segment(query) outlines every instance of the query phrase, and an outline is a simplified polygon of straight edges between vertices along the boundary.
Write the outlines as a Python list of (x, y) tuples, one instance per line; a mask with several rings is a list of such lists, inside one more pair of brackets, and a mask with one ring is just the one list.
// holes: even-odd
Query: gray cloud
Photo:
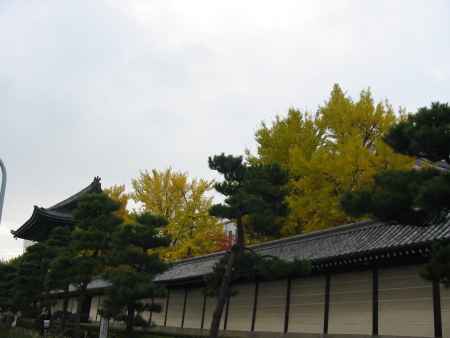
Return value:
[(325, 100), (333, 83), (338, 82), (353, 96), (369, 85), (378, 99), (388, 98), (395, 107), (403, 106), (412, 111), (435, 100), (449, 101), (450, 11), (447, 1), (380, 1), (369, 3), (356, 1), (229, 1), (221, 3), (208, 1), (20, 1), (0, 0), (0, 154), (7, 164), (9, 173), (4, 219), (0, 232), (1, 257), (13, 256), (20, 251), (20, 242), (12, 239), (7, 230), (20, 226), (30, 215), (34, 204), (48, 206), (83, 187), (96, 175), (102, 175), (105, 185), (130, 182), (140, 169), (172, 166), (196, 176), (214, 177), (207, 167), (207, 156), (219, 152), (242, 153), (244, 149), (254, 147), (253, 134), (261, 120), (271, 120), (276, 113), (284, 113), (290, 105), (313, 110)]

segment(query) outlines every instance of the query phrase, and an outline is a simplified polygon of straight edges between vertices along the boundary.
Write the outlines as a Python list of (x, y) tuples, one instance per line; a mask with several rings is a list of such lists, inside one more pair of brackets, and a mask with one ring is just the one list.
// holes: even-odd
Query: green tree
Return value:
[(17, 271), (16, 263), (17, 257), (15, 260), (5, 261), (0, 261), (0, 308), (4, 310), (8, 308), (15, 308), (15, 305), (13, 301), (14, 297), (15, 283), (14, 283)]
[(75, 227), (71, 235), (71, 241), (68, 249), (73, 255), (70, 259), (71, 265), (67, 266), (65, 270), (59, 272), (71, 276), (71, 283), (76, 287), (78, 292), (77, 307), (77, 317), (75, 329), (75, 334), (76, 338), (80, 337), (80, 328), (79, 323), (82, 310), (82, 305), (86, 297), (88, 284), (101, 275), (104, 271), (110, 258), (112, 250), (112, 235), (117, 229), (122, 220), (117, 216), (117, 212), (120, 208), (119, 204), (111, 199), (104, 193), (94, 193), (83, 196), (74, 212)]
[[(399, 222), (425, 225), (438, 221), (447, 221), (450, 208), (450, 172), (439, 166), (434, 165), (432, 161), (441, 161), (450, 165), (450, 108), (448, 104), (432, 103), (430, 107), (420, 108), (416, 114), (410, 114), (394, 125), (384, 139), (397, 151), (413, 156), (425, 158), (430, 161), (413, 170), (401, 170), (380, 172), (375, 179), (375, 184), (371, 187), (348, 192), (343, 196), (342, 205), (349, 214), (359, 216), (367, 216), (385, 220), (394, 220)], [(448, 284), (450, 277), (450, 271), (448, 260), (450, 249), (450, 243), (446, 241), (434, 246), (431, 262), (427, 265), (423, 274), (427, 279), (438, 279)]]
[(161, 291), (161, 287), (152, 282), (156, 275), (163, 272), (167, 268), (167, 264), (161, 260), (155, 249), (166, 246), (170, 243), (168, 239), (161, 235), (161, 230), (168, 223), (164, 218), (146, 213), (134, 216), (135, 222), (121, 225), (113, 235), (113, 249), (111, 258), (109, 263), (110, 267), (104, 276), (112, 285), (107, 292), (107, 298), (104, 311), (106, 316), (111, 316), (125, 321), (126, 325), (127, 337), (132, 337), (136, 319), (136, 313), (140, 313), (145, 309), (142, 300), (156, 295)]
[(251, 165), (244, 162), (242, 157), (222, 154), (209, 158), (209, 167), (223, 176), (224, 180), (215, 184), (215, 190), (225, 196), (224, 202), (211, 206), (210, 213), (215, 216), (229, 219), (235, 222), (237, 230), (236, 243), (215, 268), (213, 279), (217, 293), (217, 303), (213, 315), (210, 333), (211, 338), (217, 338), (221, 318), (226, 300), (230, 293), (230, 286), (238, 271), (245, 271), (239, 267), (251, 260), (255, 263), (256, 255), (248, 256), (244, 254), (247, 233), (256, 236), (278, 236), (281, 227), (280, 222), (286, 215), (288, 211), (285, 201), (287, 173), (277, 165), (263, 165), (259, 164)]
[(200, 179), (190, 179), (186, 173), (177, 172), (170, 169), (163, 171), (154, 170), (141, 172), (138, 178), (132, 181), (134, 192), (131, 197), (143, 206), (142, 210), (152, 214), (164, 216), (169, 222), (163, 232), (172, 239), (170, 247), (162, 251), (163, 257), (170, 260), (205, 254), (215, 251), (220, 247), (220, 240), (223, 235), (223, 228), (220, 222), (207, 212), (212, 204), (212, 197), (208, 195), (213, 187), (213, 182)]
[(404, 169), (412, 167), (412, 158), (395, 153), (382, 139), (396, 120), (392, 107), (386, 102), (375, 103), (369, 90), (362, 91), (357, 101), (346, 95), (339, 86), (335, 85), (328, 100), (315, 114), (304, 113), (291, 108), (286, 118), (277, 117), (270, 127), (264, 123), (256, 133), (257, 155), (249, 157), (252, 163), (278, 163), (289, 172), (289, 193), (287, 199), (291, 212), (289, 217), (282, 230), (284, 236), (340, 225), (354, 220), (356, 218), (345, 213), (340, 204), (340, 199), (345, 192), (371, 186), (377, 173), (387, 169)]
[(386, 142), (394, 148), (398, 152), (417, 157), (423, 157), (431, 161), (446, 161), (448, 164), (450, 160), (450, 106), (446, 103), (433, 102), (429, 108), (427, 107), (420, 108), (416, 114), (410, 114), (401, 121), (393, 126), (385, 138)]

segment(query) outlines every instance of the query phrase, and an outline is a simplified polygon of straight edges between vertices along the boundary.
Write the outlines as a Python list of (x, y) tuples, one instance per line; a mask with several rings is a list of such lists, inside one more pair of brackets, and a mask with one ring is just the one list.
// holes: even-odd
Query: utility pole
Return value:
[(7, 179), (7, 175), (6, 168), (1, 158), (0, 159), (0, 167), (2, 175), (2, 182), (0, 188), (0, 223), (1, 225), (1, 221), (3, 208), (5, 193)]

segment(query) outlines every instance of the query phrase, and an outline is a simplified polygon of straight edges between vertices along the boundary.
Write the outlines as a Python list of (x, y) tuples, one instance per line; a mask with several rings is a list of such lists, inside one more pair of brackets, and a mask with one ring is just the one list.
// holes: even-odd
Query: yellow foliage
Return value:
[(212, 204), (212, 197), (207, 195), (213, 187), (213, 182), (201, 179), (189, 179), (187, 173), (175, 172), (170, 168), (163, 171), (154, 170), (141, 172), (138, 178), (132, 180), (134, 191), (132, 198), (137, 202), (141, 203), (144, 210), (153, 214), (166, 217), (169, 222), (165, 230), (172, 240), (171, 246), (162, 252), (162, 256), (168, 260), (172, 260), (209, 253), (218, 250), (217, 239), (223, 236), (223, 227), (215, 217), (210, 216), (208, 211)]
[(107, 194), (111, 199), (118, 203), (120, 207), (119, 208), (116, 213), (117, 216), (121, 218), (124, 222), (130, 222), (131, 218), (127, 209), (128, 202), (129, 200), (129, 196), (125, 191), (125, 185), (114, 185), (110, 187), (103, 190), (103, 192)]
[(287, 118), (277, 117), (270, 127), (264, 124), (256, 134), (258, 149), (257, 157), (250, 160), (266, 163), (277, 162), (287, 169), (291, 176), (288, 202), (291, 209), (291, 214), (282, 231), (287, 235), (327, 228), (353, 221), (343, 211), (340, 205), (340, 198), (344, 192), (371, 185), (375, 174), (386, 169), (401, 169), (410, 168), (413, 162), (411, 158), (396, 153), (381, 140), (396, 119), (393, 109), (387, 102), (374, 103), (370, 90), (361, 91), (359, 100), (355, 102), (343, 92), (339, 86), (335, 85), (327, 102), (313, 115), (290, 109)]

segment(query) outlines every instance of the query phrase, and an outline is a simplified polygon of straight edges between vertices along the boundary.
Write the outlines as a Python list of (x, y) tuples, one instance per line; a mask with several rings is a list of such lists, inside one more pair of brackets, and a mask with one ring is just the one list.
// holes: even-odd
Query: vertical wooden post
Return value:
[(286, 300), (285, 307), (284, 326), (284, 332), (285, 334), (288, 332), (289, 326), (290, 309), (291, 291), (291, 282), (292, 282), (291, 278), (288, 278), (287, 281)]
[(372, 303), (373, 307), (372, 308), (372, 335), (379, 335), (379, 282), (378, 269), (379, 268), (375, 267), (372, 272), (372, 288), (373, 292)]
[(224, 326), (223, 325), (224, 332), (227, 328), (228, 316), (229, 312), (229, 308), (230, 298), (231, 298), (229, 294), (227, 299), (225, 311)]
[(329, 272), (326, 276), (325, 293), (324, 320), (324, 324), (323, 333), (326, 334), (328, 333), (329, 312), (330, 302), (330, 275)]
[(259, 282), (257, 281), (255, 282), (254, 297), (253, 308), (252, 317), (251, 328), (251, 332), (253, 332), (255, 328), (256, 317), (258, 300), (259, 286)]
[(204, 289), (202, 310), (201, 325), (201, 329), (205, 328), (204, 327), (205, 316), (206, 306), (206, 302), (207, 298), (206, 293), (206, 288)]
[(181, 327), (182, 328), (184, 328), (184, 324), (185, 318), (186, 308), (188, 293), (188, 289), (186, 286), (184, 289), (184, 298), (182, 314)]
[(433, 302), (434, 324), (434, 333), (435, 337), (440, 338), (441, 338), (443, 334), (442, 329), (442, 320), (441, 307), (440, 284), (438, 280), (433, 280), (432, 284), (433, 298)]
[(164, 323), (164, 327), (168, 326), (167, 325), (168, 313), (169, 302), (170, 296), (170, 289), (168, 289), (166, 301), (165, 316)]

